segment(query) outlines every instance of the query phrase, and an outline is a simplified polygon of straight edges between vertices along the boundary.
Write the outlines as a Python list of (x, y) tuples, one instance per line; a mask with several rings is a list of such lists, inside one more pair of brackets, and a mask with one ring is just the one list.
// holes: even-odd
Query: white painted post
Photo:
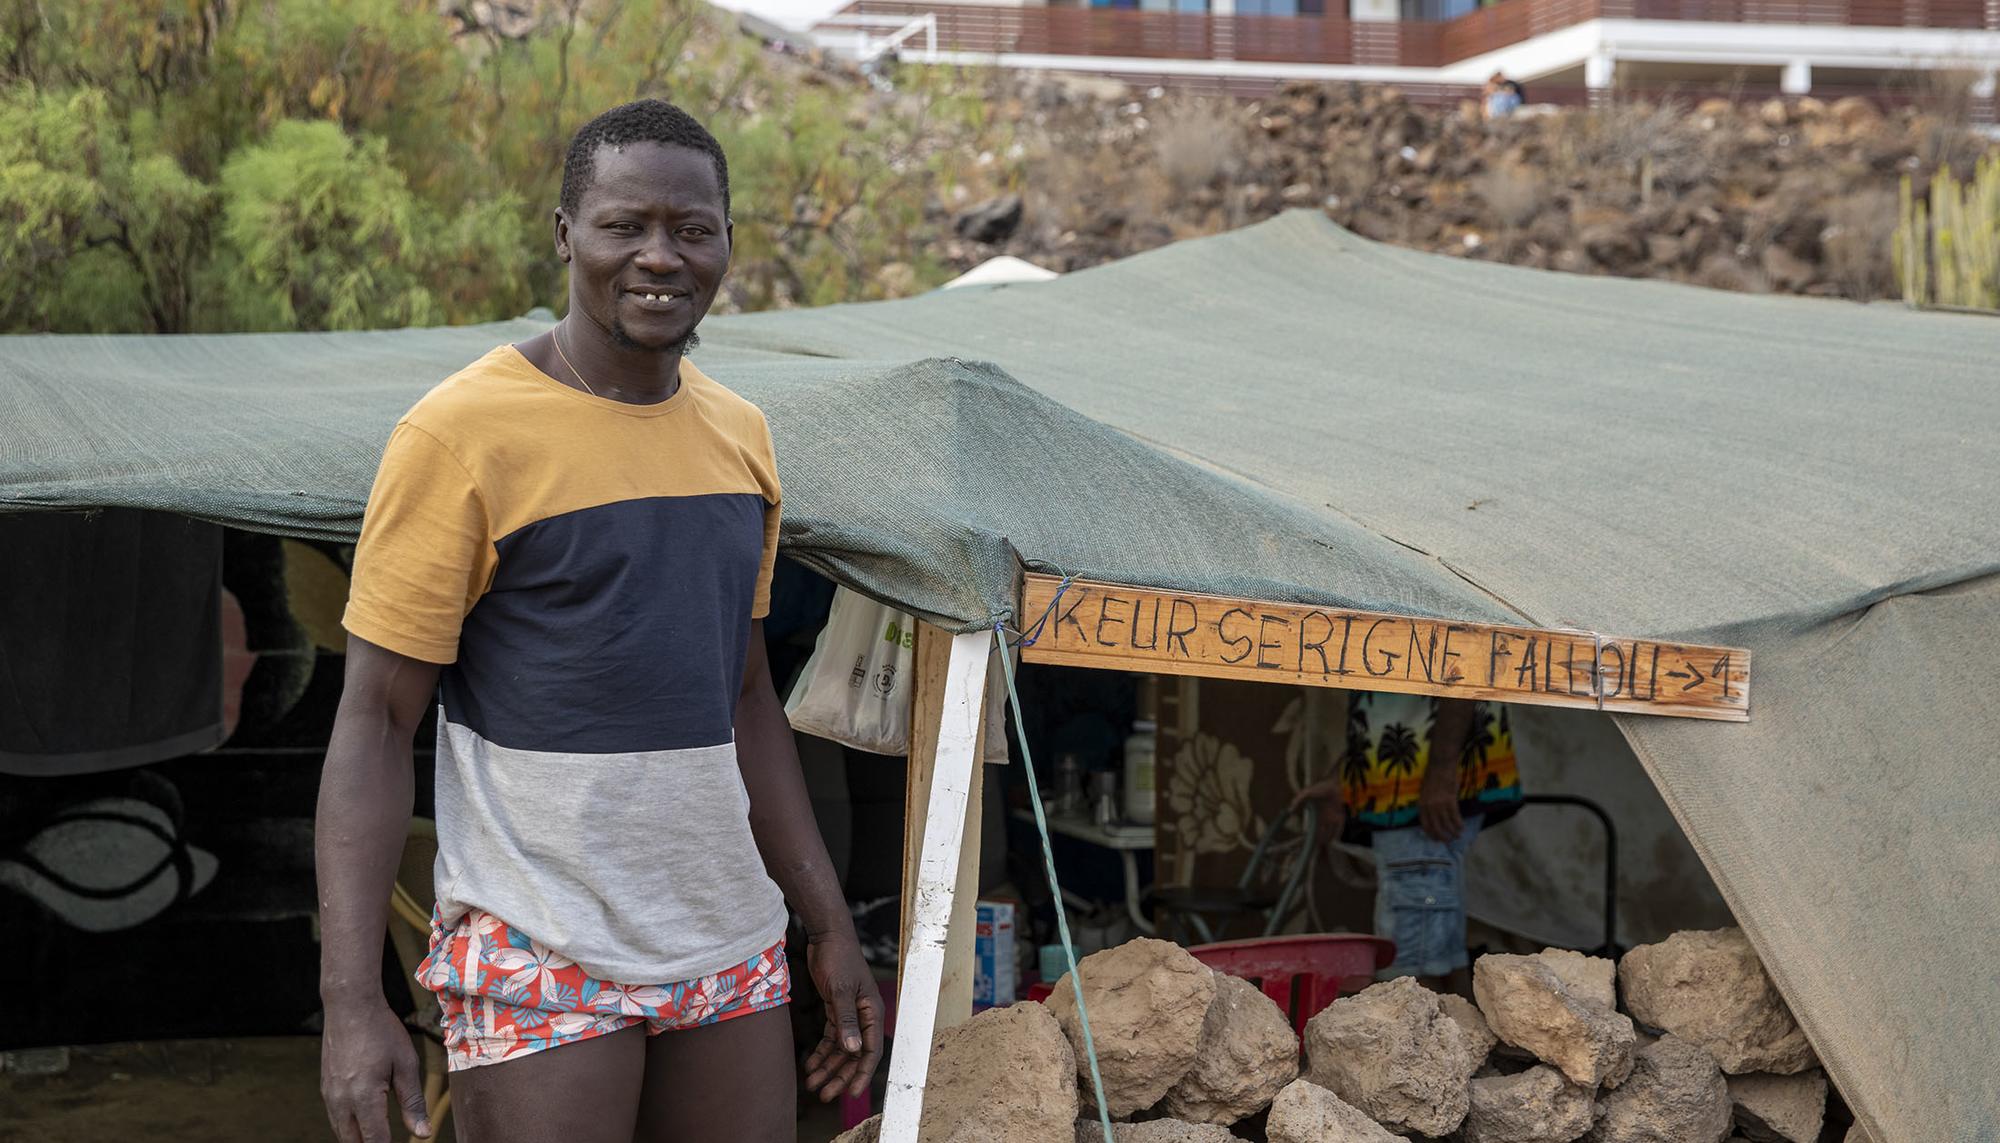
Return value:
[(942, 982), (952, 907), (958, 881), (967, 805), (973, 781), (979, 780), (978, 733), (983, 710), (991, 632), (981, 631), (954, 636), (950, 647), (936, 755), (897, 1011), (896, 1048), (890, 1060), (888, 1088), (880, 1136), (881, 1143), (916, 1143)]
[(1236, 0), (1209, 0), (1208, 18), (1211, 31), (1211, 57), (1218, 60), (1229, 60), (1235, 57), (1235, 28)]
[(1610, 52), (1600, 51), (1587, 57), (1584, 64), (1586, 88), (1593, 90), (1608, 89), (1612, 84), (1615, 74), (1615, 58)]
[(1587, 57), (1584, 62), (1584, 75), (1588, 104), (1592, 108), (1604, 107), (1609, 100), (1611, 87), (1615, 77), (1615, 57), (1608, 51), (1599, 51)]
[(1802, 96), (1809, 94), (1812, 84), (1812, 68), (1807, 60), (1793, 60), (1784, 65), (1780, 79), (1780, 92), (1785, 95)]

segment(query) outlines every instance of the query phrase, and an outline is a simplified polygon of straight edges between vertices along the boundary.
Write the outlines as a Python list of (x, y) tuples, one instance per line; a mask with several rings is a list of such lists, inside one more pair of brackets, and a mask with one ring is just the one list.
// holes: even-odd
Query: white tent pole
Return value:
[(880, 1136), (881, 1143), (916, 1143), (945, 963), (947, 940), (958, 879), (967, 803), (978, 768), (978, 733), (983, 710), (991, 632), (980, 631), (953, 636), (944, 686), (942, 712), (915, 895), (913, 920), (902, 969), (897, 1011), (896, 1048), (891, 1057), (887, 1095)]

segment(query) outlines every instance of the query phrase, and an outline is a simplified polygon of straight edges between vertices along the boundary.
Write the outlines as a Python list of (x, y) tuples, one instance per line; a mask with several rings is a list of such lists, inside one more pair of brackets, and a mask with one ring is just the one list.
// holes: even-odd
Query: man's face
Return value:
[(616, 149), (605, 145), (596, 153), (594, 179), (583, 191), (574, 218), (558, 210), (557, 249), (570, 265), (570, 306), (626, 347), (664, 351), (683, 346), (713, 302), (729, 261), (732, 236), (712, 158), (695, 149), (647, 142)]

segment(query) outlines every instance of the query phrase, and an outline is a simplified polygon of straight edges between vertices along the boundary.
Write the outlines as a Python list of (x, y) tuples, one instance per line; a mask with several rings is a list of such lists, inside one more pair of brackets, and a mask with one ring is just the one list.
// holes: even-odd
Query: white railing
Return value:
[[(921, 33), (925, 39), (921, 62), (938, 62), (937, 19), (935, 13), (926, 13), (913, 19), (898, 15), (877, 15), (847, 14), (831, 16), (818, 22), (814, 29), (815, 38), (822, 46), (832, 50), (850, 52), (857, 61), (868, 64), (897, 49)], [(830, 28), (854, 28), (852, 39), (841, 33), (828, 33), (821, 30)], [(893, 28), (888, 35), (878, 38), (869, 35), (870, 29)]]

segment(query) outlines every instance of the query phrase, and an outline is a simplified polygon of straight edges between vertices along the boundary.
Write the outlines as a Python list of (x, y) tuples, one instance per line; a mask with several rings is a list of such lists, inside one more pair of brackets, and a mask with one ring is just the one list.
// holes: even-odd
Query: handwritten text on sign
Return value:
[(1748, 719), (1749, 652), (1741, 649), (1664, 643), (1647, 639), (1442, 620), (1180, 593), (1076, 580), (1056, 599), (1060, 579), (1029, 575), (1022, 610), (1030, 620), (1049, 613), (1036, 643), (1022, 652), (1025, 661), (1161, 673), (1256, 679), (1338, 687), (1739, 721)]

